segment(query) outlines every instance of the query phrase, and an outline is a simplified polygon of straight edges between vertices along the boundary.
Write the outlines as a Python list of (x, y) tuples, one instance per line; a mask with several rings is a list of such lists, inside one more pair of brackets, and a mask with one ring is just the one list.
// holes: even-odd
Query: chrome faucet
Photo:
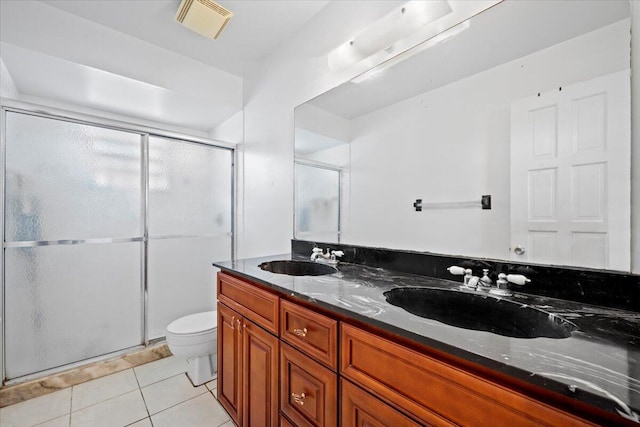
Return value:
[(481, 278), (472, 275), (472, 270), (456, 266), (452, 266), (446, 269), (453, 275), (464, 275), (463, 284), (459, 287), (462, 289), (489, 292), (490, 294), (502, 296), (512, 296), (513, 292), (508, 287), (508, 283), (512, 283), (521, 286), (532, 281), (523, 275), (517, 274), (511, 274), (499, 273), (495, 288), (493, 282), (489, 276), (489, 269), (483, 269), (483, 275)]
[(498, 275), (498, 279), (496, 283), (496, 287), (489, 290), (491, 294), (503, 296), (512, 296), (513, 292), (508, 288), (508, 283), (512, 283), (521, 286), (532, 281), (525, 276), (520, 274), (509, 274), (501, 273)]
[(492, 286), (493, 282), (489, 276), (489, 270), (487, 269), (483, 269), (483, 275), (478, 281), (477, 291), (478, 290), (485, 291), (489, 291), (490, 293)]
[(317, 247), (315, 247), (312, 249), (312, 253), (310, 257), (310, 260), (316, 262), (319, 257), (324, 257), (324, 255), (322, 249)]
[(323, 253), (322, 249), (317, 247), (312, 248), (312, 253), (309, 259), (314, 262), (323, 262), (332, 265), (338, 264), (337, 258), (344, 255), (343, 251), (330, 250), (330, 248), (327, 248), (326, 253)]

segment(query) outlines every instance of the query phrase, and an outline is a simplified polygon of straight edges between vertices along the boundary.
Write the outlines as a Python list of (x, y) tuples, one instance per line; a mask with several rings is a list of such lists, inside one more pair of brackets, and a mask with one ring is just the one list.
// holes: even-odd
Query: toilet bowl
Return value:
[(166, 339), (170, 351), (176, 356), (186, 358), (188, 363), (187, 375), (193, 384), (197, 386), (212, 380), (217, 372), (217, 311), (210, 311), (190, 315), (182, 317), (172, 322), (167, 326)]

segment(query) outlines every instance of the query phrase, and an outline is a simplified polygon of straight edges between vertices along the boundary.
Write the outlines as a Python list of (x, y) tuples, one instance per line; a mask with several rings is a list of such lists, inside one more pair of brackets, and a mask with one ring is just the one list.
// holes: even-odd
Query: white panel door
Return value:
[(629, 71), (625, 70), (513, 102), (511, 106), (511, 249), (513, 260), (625, 270), (630, 268), (630, 82)]

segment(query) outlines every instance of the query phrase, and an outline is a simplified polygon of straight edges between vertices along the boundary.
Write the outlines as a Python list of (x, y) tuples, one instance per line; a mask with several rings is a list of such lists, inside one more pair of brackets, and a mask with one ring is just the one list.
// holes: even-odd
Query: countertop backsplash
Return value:
[(475, 276), (482, 276), (482, 269), (490, 269), (490, 277), (495, 281), (497, 274), (502, 272), (526, 275), (532, 281), (524, 286), (509, 285), (514, 291), (536, 295), (562, 299), (607, 307), (640, 312), (640, 275), (621, 272), (580, 268), (518, 263), (510, 261), (475, 258), (420, 252), (332, 243), (307, 241), (293, 239), (291, 243), (291, 254), (298, 259), (309, 259), (314, 247), (344, 251), (340, 261), (408, 273), (462, 282), (462, 276), (452, 276), (446, 268), (453, 265), (472, 269)]

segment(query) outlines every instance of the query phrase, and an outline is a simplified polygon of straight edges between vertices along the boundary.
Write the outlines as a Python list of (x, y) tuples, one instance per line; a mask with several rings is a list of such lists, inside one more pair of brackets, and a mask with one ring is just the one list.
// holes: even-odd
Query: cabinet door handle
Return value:
[(301, 328), (303, 329), (298, 328), (294, 328), (293, 331), (294, 334), (298, 336), (303, 338), (306, 337), (308, 331), (307, 328)]
[(241, 333), (242, 332), (241, 325), (242, 323), (238, 318), (237, 322), (237, 326), (236, 326), (238, 331)]
[(306, 396), (305, 393), (298, 394), (294, 393), (291, 393), (291, 396), (295, 403), (300, 404), (298, 405), (303, 406), (304, 404), (304, 400)]

